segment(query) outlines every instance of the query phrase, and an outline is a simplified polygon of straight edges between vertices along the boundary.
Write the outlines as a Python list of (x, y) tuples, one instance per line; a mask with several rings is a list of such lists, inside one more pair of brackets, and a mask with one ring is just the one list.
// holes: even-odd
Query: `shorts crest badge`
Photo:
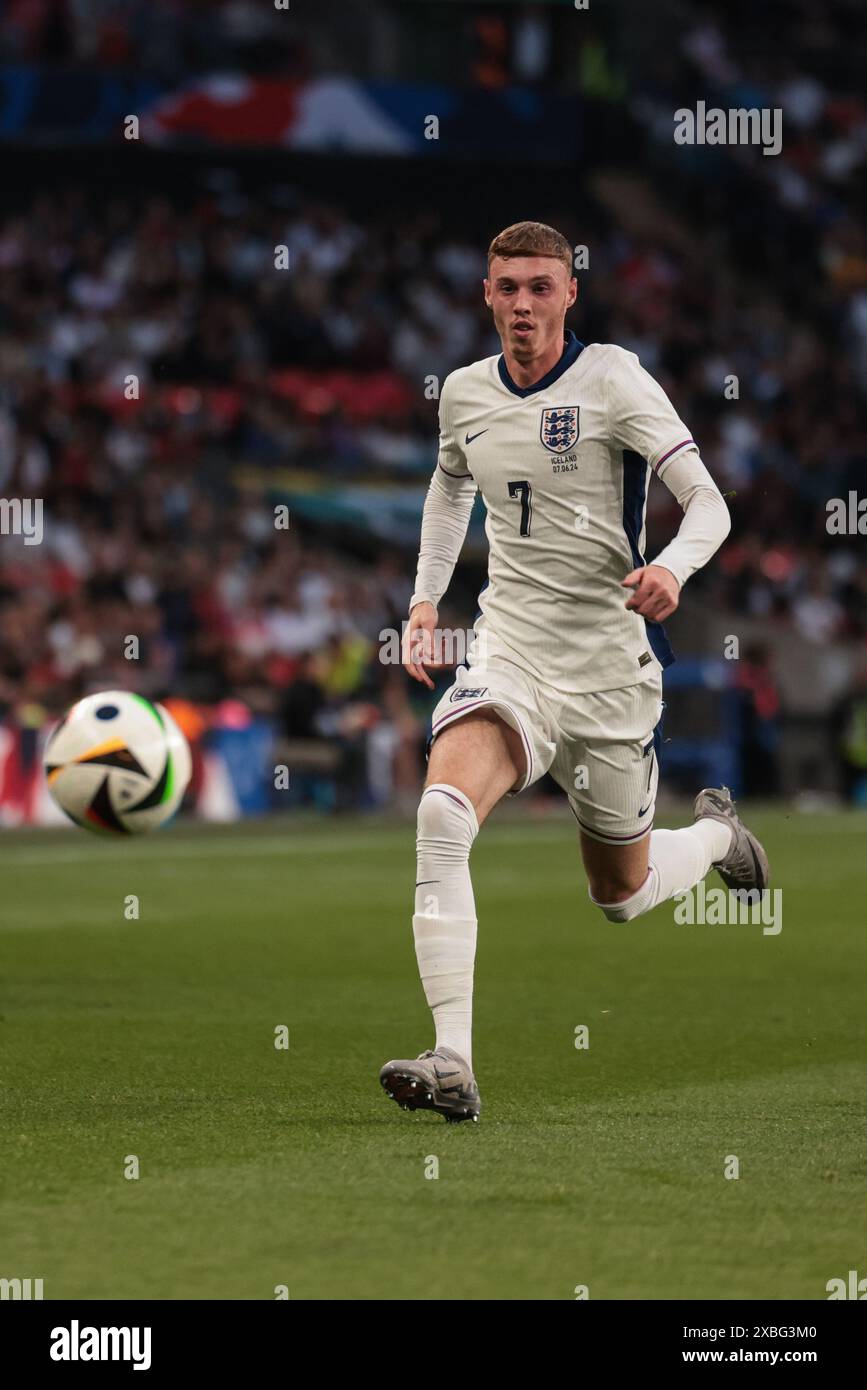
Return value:
[(575, 445), (579, 436), (579, 406), (566, 406), (564, 407), (548, 408), (542, 409), (540, 433), (541, 439), (546, 448), (558, 454), (565, 453)]

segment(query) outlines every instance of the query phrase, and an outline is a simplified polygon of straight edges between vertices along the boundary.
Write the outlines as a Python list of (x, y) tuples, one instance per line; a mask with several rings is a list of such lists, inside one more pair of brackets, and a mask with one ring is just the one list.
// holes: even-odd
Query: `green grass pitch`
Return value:
[[(3, 1090), (0, 1132), (0, 1277), (43, 1278), (45, 1298), (272, 1299), (281, 1284), (293, 1299), (571, 1299), (586, 1284), (591, 1299), (826, 1298), (825, 1283), (855, 1267), (867, 1275), (866, 913), (867, 817), (844, 813), (810, 817), (757, 809), (749, 820), (766, 843), (784, 907), (782, 933), (766, 937), (759, 926), (676, 926), (671, 903), (636, 923), (610, 925), (590, 906), (570, 821), (492, 818), (472, 856), (480, 929), (476, 977), (475, 1063), (484, 1105), (480, 1125), (449, 1126), (431, 1113), (404, 1114), (382, 1094), (376, 1075), (385, 1059), (419, 1052), (433, 1041), (410, 938), (415, 828), (365, 820), (174, 829), (138, 842), (104, 842), (77, 832), (5, 832), (0, 872)], [(139, 920), (123, 916), (128, 894), (140, 898)], [(727, 1155), (738, 1156), (740, 1178), (724, 1178)], [(123, 1176), (127, 1155), (139, 1159), (138, 1180)], [(589, 1049), (574, 1047), (579, 1024), (589, 1027)], [(279, 1025), (289, 1027), (288, 1050), (273, 1046)]]

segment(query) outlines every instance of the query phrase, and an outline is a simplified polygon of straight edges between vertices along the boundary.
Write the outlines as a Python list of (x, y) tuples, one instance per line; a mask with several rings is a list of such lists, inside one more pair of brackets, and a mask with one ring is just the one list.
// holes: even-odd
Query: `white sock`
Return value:
[(702, 818), (691, 826), (675, 830), (653, 830), (650, 835), (649, 866), (647, 877), (641, 887), (630, 898), (618, 903), (603, 903), (591, 898), (609, 920), (623, 922), (648, 912), (660, 903), (687, 891), (705, 877), (712, 865), (725, 857), (731, 845), (732, 832), (728, 826), (709, 818)]
[(433, 1014), (436, 1031), (436, 1047), (449, 1046), (472, 1066), (472, 1000), (477, 921), (468, 857), (479, 826), (471, 801), (455, 787), (445, 784), (434, 784), (426, 789), (419, 804), (417, 834), (417, 883), (413, 927), (417, 960), (425, 996)]

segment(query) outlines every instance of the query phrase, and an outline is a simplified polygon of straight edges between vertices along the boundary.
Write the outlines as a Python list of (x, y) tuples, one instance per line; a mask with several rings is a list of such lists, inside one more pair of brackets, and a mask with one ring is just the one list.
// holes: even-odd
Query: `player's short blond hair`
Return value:
[(522, 221), (508, 227), (495, 236), (490, 244), (487, 255), (489, 269), (494, 257), (549, 257), (557, 259), (564, 265), (570, 278), (574, 273), (571, 247), (563, 235), (548, 225), (531, 221)]

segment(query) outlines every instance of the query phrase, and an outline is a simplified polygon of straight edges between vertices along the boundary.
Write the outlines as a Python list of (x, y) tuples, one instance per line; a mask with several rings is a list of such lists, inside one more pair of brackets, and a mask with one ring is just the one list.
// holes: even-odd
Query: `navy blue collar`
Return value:
[(568, 368), (572, 366), (585, 346), (578, 339), (572, 330), (565, 330), (564, 349), (559, 360), (551, 370), (537, 382), (525, 388), (517, 386), (509, 374), (503, 354), (498, 360), (498, 370), (501, 381), (512, 393), (520, 397), (525, 397), (543, 390), (555, 382)]

